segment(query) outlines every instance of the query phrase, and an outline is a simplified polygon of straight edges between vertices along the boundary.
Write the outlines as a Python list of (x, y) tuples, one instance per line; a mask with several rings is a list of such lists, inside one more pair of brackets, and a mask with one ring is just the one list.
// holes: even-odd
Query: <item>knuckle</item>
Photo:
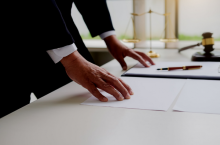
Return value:
[(113, 76), (110, 72), (107, 72), (108, 75)]
[(111, 87), (109, 84), (105, 83), (103, 83), (102, 86), (103, 88), (107, 88)]
[(95, 85), (93, 83), (89, 81), (86, 81), (80, 85), (84, 86), (83, 87), (88, 89), (89, 91), (89, 88), (92, 88), (90, 87)]
[(100, 70), (92, 69), (90, 73), (92, 74), (93, 78), (100, 78), (103, 72), (102, 72), (100, 68)]
[(118, 79), (116, 77), (112, 77), (112, 79), (111, 80), (116, 83), (118, 82)]
[(137, 55), (137, 58), (140, 60), (142, 60), (142, 57), (139, 55)]
[(87, 89), (93, 94), (95, 94), (97, 90), (95, 87)]
[(119, 80), (117, 79), (116, 78), (115, 83), (120, 84), (121, 84)]
[(117, 78), (120, 82), (124, 82), (121, 78)]
[(127, 49), (128, 52), (134, 52), (134, 50), (132, 49)]
[(123, 83), (125, 82), (120, 78), (118, 78), (119, 81)]
[(141, 56), (136, 53), (133, 53), (133, 55), (136, 59), (140, 57)]
[(135, 52), (131, 49), (127, 49), (126, 53), (129, 54)]
[(107, 72), (107, 70), (103, 68), (101, 69), (106, 72)]

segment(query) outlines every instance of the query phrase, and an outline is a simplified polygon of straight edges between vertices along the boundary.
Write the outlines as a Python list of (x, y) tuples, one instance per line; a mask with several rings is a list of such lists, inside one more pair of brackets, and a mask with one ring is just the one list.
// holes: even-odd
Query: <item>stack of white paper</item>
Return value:
[(111, 95), (103, 91), (104, 92), (100, 92), (110, 100), (107, 102), (101, 102), (96, 98), (93, 96), (88, 99), (85, 102), (81, 103), (85, 105), (106, 106), (114, 107), (133, 108), (140, 109), (161, 110), (167, 110), (170, 106), (182, 88), (184, 84), (187, 81), (184, 79), (170, 79), (148, 78), (126, 77), (122, 77), (120, 78), (126, 82), (132, 89), (134, 93), (135, 94), (131, 96), (131, 99), (126, 99), (122, 101), (118, 101)]
[[(147, 68), (143, 66), (143, 65), (139, 63), (137, 64), (132, 68), (123, 74), (123, 76), (138, 76), (155, 77), (174, 78), (187, 78), (212, 79), (219, 79), (220, 81), (220, 73), (218, 72), (219, 62), (157, 62), (156, 65), (152, 65), (151, 67)], [(189, 70), (181, 70), (183, 69), (169, 71), (165, 70), (156, 70), (159, 68), (177, 67), (188, 66), (193, 66), (195, 65), (202, 65), (202, 67), (201, 69)]]
[[(109, 102), (101, 102), (93, 96), (81, 104), (89, 105), (100, 106), (118, 107), (125, 108), (147, 109), (152, 110), (167, 110), (178, 95), (179, 97), (176, 104), (173, 109), (174, 110), (192, 112), (209, 113), (220, 114), (220, 80), (206, 80), (176, 79), (137, 77), (121, 77), (132, 89), (134, 91), (134, 95), (130, 99), (126, 99), (122, 101), (118, 101), (111, 95), (103, 91), (101, 93), (108, 98)], [(180, 76), (187, 77), (216, 78), (220, 78), (220, 74), (218, 71), (219, 63), (213, 62), (161, 62), (156, 65), (149, 68), (145, 68), (140, 64), (138, 64), (124, 74), (125, 75), (144, 75), (149, 76), (153, 75), (158, 76)], [(203, 67), (197, 70), (189, 70), (161, 71), (155, 70), (158, 68), (170, 67), (179, 66), (184, 66), (187, 65), (202, 65)]]
[(220, 81), (216, 80), (187, 80), (187, 81), (183, 88), (176, 104), (173, 109), (174, 110), (192, 112), (207, 113), (220, 114)]

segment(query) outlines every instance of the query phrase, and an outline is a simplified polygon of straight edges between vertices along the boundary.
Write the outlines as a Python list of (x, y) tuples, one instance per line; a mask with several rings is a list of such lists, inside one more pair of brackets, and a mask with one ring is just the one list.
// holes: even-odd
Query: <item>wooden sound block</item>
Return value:
[(198, 52), (193, 55), (191, 60), (194, 61), (211, 61), (220, 62), (220, 52), (216, 52), (214, 51), (210, 53), (200, 52)]

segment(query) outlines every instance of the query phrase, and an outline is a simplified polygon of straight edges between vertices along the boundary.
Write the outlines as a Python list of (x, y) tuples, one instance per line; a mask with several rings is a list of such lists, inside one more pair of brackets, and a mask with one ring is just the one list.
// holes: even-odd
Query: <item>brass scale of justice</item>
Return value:
[[(150, 15), (150, 50), (147, 54), (148, 56), (152, 58), (156, 58), (160, 57), (160, 55), (152, 51), (152, 43), (151, 39), (152, 41), (151, 26), (151, 14), (153, 13), (167, 17), (168, 17), (168, 20), (165, 25), (164, 31), (162, 33), (160, 41), (167, 43), (172, 42), (177, 42), (178, 40), (175, 35), (174, 32), (171, 22), (170, 15), (170, 13), (161, 14), (153, 11), (151, 9), (147, 12), (145, 12), (141, 14), (133, 13), (130, 14), (132, 15), (130, 20), (131, 20), (132, 20), (133, 24), (133, 28), (134, 34), (133, 39), (123, 39), (124, 42), (131, 43), (137, 43), (141, 41), (138, 38), (137, 40), (136, 33), (134, 19), (133, 17), (136, 16), (141, 16), (147, 14), (145, 13), (149, 13)], [(171, 30), (170, 28), (169, 33), (173, 33), (174, 38), (162, 38), (163, 35), (165, 31), (168, 24), (169, 23), (171, 27)], [(124, 36), (126, 35), (128, 27), (130, 23), (130, 22), (129, 20), (129, 22), (126, 29)]]

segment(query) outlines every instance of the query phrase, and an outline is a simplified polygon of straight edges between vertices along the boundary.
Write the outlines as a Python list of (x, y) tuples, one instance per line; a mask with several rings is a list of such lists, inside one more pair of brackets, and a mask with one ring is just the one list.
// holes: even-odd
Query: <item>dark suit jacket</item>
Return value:
[[(5, 8), (1, 16), (1, 51), (0, 55), (1, 61), (1, 69), (0, 73), (1, 79), (0, 113), (0, 118), (26, 105), (30, 102), (30, 95), (32, 91), (38, 99), (72, 81), (67, 75), (64, 68), (60, 62), (55, 64), (47, 53), (47, 50), (58, 48), (75, 43), (78, 48), (78, 50), (88, 61), (93, 62), (92, 58), (85, 46), (73, 21), (70, 14), (72, 4), (73, 0), (57, 0), (58, 6), (54, 0), (47, 0), (29, 1), (25, 0), (21, 1), (15, 0), (8, 0), (0, 5)], [(81, 13), (92, 35), (95, 36), (107, 31), (113, 30), (113, 28), (105, 0), (75, 0), (74, 2)]]
[[(75, 39), (81, 39), (77, 29), (71, 17), (71, 9), (73, 1), (82, 15), (85, 22), (90, 32), (93, 37), (110, 30), (114, 30), (109, 13), (106, 2), (105, 0), (94, 0), (96, 1), (88, 0), (60, 0), (56, 0), (32, 1), (26, 1), (18, 2), (13, 0), (8, 5), (7, 10), (5, 14), (6, 19), (3, 19), (3, 22), (6, 26), (1, 28), (5, 30), (8, 37), (5, 37), (4, 43), (10, 39), (10, 45), (17, 46), (16, 50), (18, 54), (20, 51), (25, 52), (44, 52), (44, 53), (48, 50), (62, 47), (68, 45), (72, 44), (73, 42), (78, 43)], [(18, 47), (22, 47), (22, 49), (18, 48)], [(81, 50), (80, 46), (78, 49)]]
[[(38, 24), (42, 30), (38, 29), (34, 32), (38, 34), (36, 35), (41, 35), (41, 39), (45, 46), (44, 50), (47, 50), (61, 47), (67, 45), (74, 42), (74, 37), (78, 32), (74, 23), (71, 17), (71, 11), (72, 3), (74, 2), (77, 8), (82, 15), (83, 18), (92, 36), (94, 37), (102, 33), (110, 30), (114, 30), (113, 26), (112, 25), (111, 19), (106, 2), (106, 0), (94, 0), (96, 1), (88, 0), (56, 0), (56, 3), (54, 0), (50, 0), (53, 4), (54, 5), (43, 6), (43, 8), (46, 8), (41, 12), (36, 14), (40, 14), (40, 17), (34, 21), (34, 25)], [(38, 9), (41, 10), (42, 4), (41, 7), (39, 5)], [(71, 39), (71, 34), (72, 36), (73, 39)], [(43, 33), (44, 35), (41, 34)]]
[[(1, 36), (4, 36), (1, 40), (1, 57), (2, 67), (1, 76), (3, 76), (3, 80), (2, 84), (8, 84), (11, 88), (11, 83), (15, 82), (21, 82), (21, 86), (15, 85), (21, 89), (27, 88), (27, 86), (32, 88), (37, 96), (42, 96), (66, 84), (71, 81), (67, 75), (64, 68), (60, 62), (55, 64), (47, 53), (47, 50), (58, 48), (75, 43), (78, 48), (78, 51), (89, 61), (93, 62), (92, 58), (85, 46), (75, 25), (71, 17), (71, 8), (73, 1), (82, 15), (93, 37), (109, 30), (114, 30), (105, 0), (55, 0), (50, 0), (28, 1), (19, 1), (11, 0), (4, 3), (5, 11), (1, 19)], [(22, 84), (26, 84), (26, 86), (22, 86)], [(3, 89), (7, 89), (7, 85)]]
[(92, 36), (94, 37), (107, 31), (114, 30), (111, 19), (106, 2), (106, 0), (60, 0), (56, 0), (58, 6), (62, 14), (63, 18), (65, 21), (67, 27), (72, 36), (75, 41), (76, 45), (78, 48), (79, 53), (84, 56), (87, 60), (91, 62), (92, 59), (82, 40), (78, 31), (72, 19), (71, 15), (71, 11), (72, 3), (74, 2), (77, 8), (81, 14)]

